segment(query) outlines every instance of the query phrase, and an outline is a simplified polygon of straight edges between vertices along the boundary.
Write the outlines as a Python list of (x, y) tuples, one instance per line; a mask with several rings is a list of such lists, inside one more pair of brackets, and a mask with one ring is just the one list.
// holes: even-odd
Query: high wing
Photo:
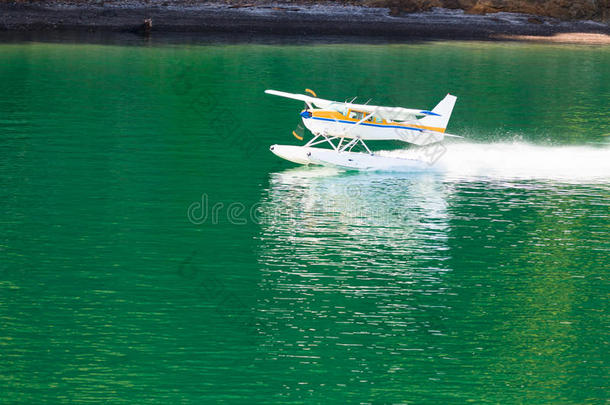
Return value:
[(340, 102), (313, 97), (307, 95), (290, 93), (273, 90), (265, 90), (265, 93), (278, 96), (302, 101), (306, 103), (310, 106), (315, 106), (321, 109), (332, 109), (340, 112), (345, 109), (352, 109), (376, 116), (391, 121), (406, 121), (416, 119), (423, 116), (436, 116), (440, 115), (431, 111), (414, 109), (410, 109), (399, 107), (376, 106), (365, 104), (359, 104)]

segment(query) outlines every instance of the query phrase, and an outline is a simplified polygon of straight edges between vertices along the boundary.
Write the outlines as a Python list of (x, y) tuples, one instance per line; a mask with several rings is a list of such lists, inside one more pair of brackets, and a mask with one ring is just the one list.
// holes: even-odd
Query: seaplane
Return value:
[[(414, 109), (354, 103), (355, 99), (348, 101), (340, 102), (318, 98), (314, 90), (306, 89), (306, 94), (297, 94), (274, 90), (265, 90), (266, 94), (302, 101), (306, 106), (300, 113), (304, 125), (314, 136), (302, 146), (290, 145), (272, 145), (269, 150), (279, 157), (298, 164), (329, 166), (346, 170), (425, 170), (430, 168), (430, 162), (425, 159), (416, 159), (392, 156), (372, 152), (364, 141), (396, 140), (422, 147), (437, 145), (446, 137), (462, 137), (445, 132), (457, 98), (449, 93), (431, 110)], [(304, 140), (301, 135), (293, 130), (293, 135), (300, 140)], [(316, 145), (327, 146), (323, 148)]]

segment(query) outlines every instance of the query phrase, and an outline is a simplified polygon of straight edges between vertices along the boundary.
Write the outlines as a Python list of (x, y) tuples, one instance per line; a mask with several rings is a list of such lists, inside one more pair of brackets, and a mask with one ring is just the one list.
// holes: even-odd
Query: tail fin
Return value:
[(443, 100), (436, 105), (432, 111), (435, 115), (429, 115), (419, 119), (419, 123), (423, 125), (435, 128), (440, 132), (444, 132), (447, 126), (453, 109), (456, 101), (458, 97), (448, 94), (447, 94)]

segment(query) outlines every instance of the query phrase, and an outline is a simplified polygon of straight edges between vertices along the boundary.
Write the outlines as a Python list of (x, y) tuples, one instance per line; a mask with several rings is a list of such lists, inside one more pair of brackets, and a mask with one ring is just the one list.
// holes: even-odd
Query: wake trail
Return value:
[[(499, 143), (467, 143), (455, 142), (445, 144), (443, 149), (438, 150), (435, 162), (430, 166), (450, 176), (466, 178), (477, 177), (504, 179), (551, 179), (569, 181), (595, 181), (610, 182), (610, 146), (593, 147), (589, 146), (548, 146), (529, 144), (521, 142)], [(414, 149), (384, 152), (386, 156), (420, 159), (425, 151)]]

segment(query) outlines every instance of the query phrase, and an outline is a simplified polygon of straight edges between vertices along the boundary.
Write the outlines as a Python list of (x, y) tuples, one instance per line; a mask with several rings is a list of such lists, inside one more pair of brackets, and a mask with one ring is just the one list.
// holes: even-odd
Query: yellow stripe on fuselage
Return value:
[[(415, 128), (429, 130), (444, 133), (446, 129), (438, 127), (433, 127), (415, 124), (413, 123), (405, 124), (398, 122), (389, 122), (383, 119), (382, 123), (371, 121), (364, 121), (363, 124), (373, 124), (380, 127), (384, 127), (385, 126), (390, 127), (403, 126), (409, 128)], [(345, 121), (349, 121), (355, 123), (359, 122), (361, 120), (347, 117), (336, 111), (330, 110), (317, 110), (312, 112), (312, 116), (316, 118), (321, 118)]]

